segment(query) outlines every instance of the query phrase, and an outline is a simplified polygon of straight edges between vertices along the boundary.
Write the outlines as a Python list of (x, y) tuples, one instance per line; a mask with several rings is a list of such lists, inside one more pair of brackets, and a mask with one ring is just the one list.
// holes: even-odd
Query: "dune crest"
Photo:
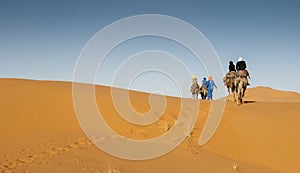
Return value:
[(262, 102), (300, 102), (300, 94), (295, 92), (287, 91), (282, 91), (274, 89), (268, 87), (264, 87), (260, 86), (261, 87), (250, 88), (248, 89), (247, 94), (245, 98), (247, 100), (252, 100)]

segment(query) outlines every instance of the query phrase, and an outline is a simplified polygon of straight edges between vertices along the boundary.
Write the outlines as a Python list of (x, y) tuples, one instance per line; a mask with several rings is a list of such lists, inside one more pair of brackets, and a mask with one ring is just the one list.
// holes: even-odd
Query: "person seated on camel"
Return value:
[[(237, 77), (243, 77), (248, 78), (248, 76), (250, 80), (249, 72), (246, 70), (247, 66), (246, 63), (243, 59), (242, 57), (239, 57), (237, 64), (236, 62)], [(248, 81), (248, 85), (250, 85), (249, 83)]]
[(238, 62), (236, 64), (236, 68), (238, 77), (247, 77), (246, 71), (245, 71), (247, 67), (246, 63), (241, 56), (240, 58), (239, 56)]
[(229, 71), (225, 76), (223, 79), (224, 85), (226, 85), (226, 80), (229, 78), (235, 78), (236, 76), (236, 69), (234, 64), (233, 61), (229, 61), (229, 67), (228, 65)]
[(229, 72), (236, 72), (236, 69), (234, 64), (233, 61), (229, 61)]

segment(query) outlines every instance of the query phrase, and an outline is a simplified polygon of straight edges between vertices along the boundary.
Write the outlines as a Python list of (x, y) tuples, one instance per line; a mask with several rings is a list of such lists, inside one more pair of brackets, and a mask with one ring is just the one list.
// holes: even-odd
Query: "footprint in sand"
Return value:
[(160, 119), (157, 123), (158, 126), (161, 130), (162, 128), (164, 132), (167, 132), (170, 128), (170, 127), (167, 121), (161, 120)]
[(79, 145), (75, 143), (74, 144), (70, 144), (67, 146), (71, 149), (75, 149), (79, 148)]
[[(24, 168), (29, 165), (35, 162), (39, 164), (46, 164), (48, 159), (55, 157), (63, 152), (67, 152), (75, 149), (81, 148), (88, 145), (91, 145), (92, 143), (89, 139), (85, 137), (81, 137), (74, 142), (72, 143), (71, 141), (75, 141), (69, 138), (64, 140), (53, 142), (45, 142), (41, 145), (37, 146), (36, 149), (41, 150), (39, 153), (33, 154), (34, 148), (30, 149), (31, 148), (25, 148), (20, 150), (17, 155), (11, 156), (6, 156), (8, 155), (3, 156), (3, 160), (1, 164), (0, 162), (0, 172), (3, 173), (9, 173)], [(78, 163), (83, 161), (84, 159), (81, 157), (76, 160)], [(23, 172), (29, 172), (25, 169), (23, 169)], [(48, 147), (52, 145), (53, 146), (50, 150)], [(68, 143), (70, 144), (65, 144)], [(16, 156), (18, 157), (13, 157)]]
[(32, 163), (34, 159), (35, 158), (29, 157), (31, 158), (21, 158), (17, 159), (18, 162), (25, 163)]

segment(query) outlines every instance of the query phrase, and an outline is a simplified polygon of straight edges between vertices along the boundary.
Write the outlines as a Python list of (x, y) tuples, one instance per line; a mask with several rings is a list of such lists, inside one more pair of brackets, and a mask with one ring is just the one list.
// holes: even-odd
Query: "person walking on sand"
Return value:
[(206, 86), (208, 90), (207, 99), (208, 100), (212, 100), (213, 96), (213, 91), (215, 87), (217, 90), (217, 86), (216, 86), (214, 81), (212, 80), (212, 76), (209, 76), (208, 78), (207, 85)]
[(198, 83), (196, 75), (195, 74), (192, 78), (192, 84), (190, 90), (190, 91), (192, 94), (192, 99), (194, 99), (194, 100), (198, 99), (198, 96), (200, 88)]
[(205, 76), (202, 81), (202, 86), (205, 86), (205, 88), (207, 84), (207, 80)]

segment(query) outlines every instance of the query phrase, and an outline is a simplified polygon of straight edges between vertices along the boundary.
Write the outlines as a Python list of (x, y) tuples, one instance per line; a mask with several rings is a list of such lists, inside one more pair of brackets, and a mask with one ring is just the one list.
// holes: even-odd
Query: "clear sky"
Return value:
[[(201, 1), (165, 1), (148, 0), (124, 1), (90, 1), (28, 0), (24, 1), (18, 0), (0, 0), (0, 78), (16, 78), (73, 81), (73, 73), (79, 53), (91, 37), (108, 24), (129, 16), (141, 14), (161, 14), (176, 17), (191, 24), (204, 34), (216, 51), (220, 59), (225, 74), (229, 60), (236, 61), (239, 56), (243, 56), (246, 61), (252, 77), (251, 87), (260, 86), (266, 86), (278, 89), (300, 92), (300, 81), (298, 76), (300, 72), (300, 1), (253, 0), (245, 1), (240, 0), (216, 1), (211, 0)], [(185, 63), (191, 72), (201, 78), (207, 75), (202, 64), (193, 63), (188, 52), (177, 45), (165, 39), (160, 39), (153, 37), (145, 37), (132, 40), (126, 44), (122, 44), (111, 53), (111, 58), (107, 58), (105, 68), (99, 70), (99, 74), (104, 74), (105, 78), (97, 78), (95, 82), (105, 85), (110, 85), (115, 68), (122, 62), (122, 58), (129, 56), (137, 52), (152, 49), (157, 49), (169, 52), (180, 57), (181, 61)], [(174, 83), (162, 74), (150, 72), (137, 77), (130, 88), (145, 91), (160, 91), (169, 95), (177, 95)], [(188, 97), (188, 91), (182, 95)]]

